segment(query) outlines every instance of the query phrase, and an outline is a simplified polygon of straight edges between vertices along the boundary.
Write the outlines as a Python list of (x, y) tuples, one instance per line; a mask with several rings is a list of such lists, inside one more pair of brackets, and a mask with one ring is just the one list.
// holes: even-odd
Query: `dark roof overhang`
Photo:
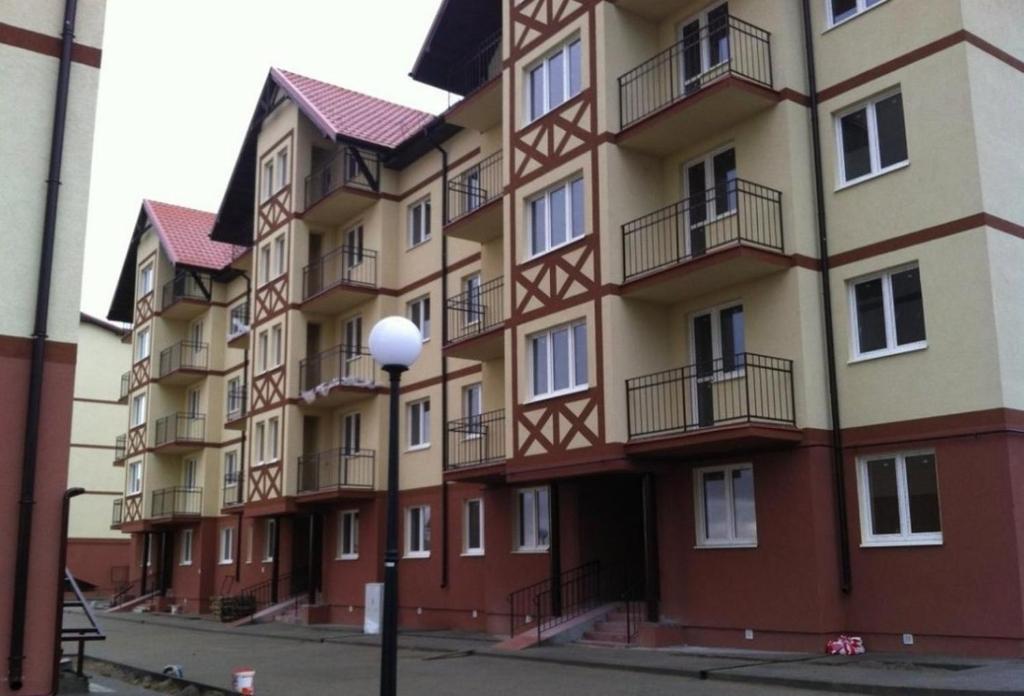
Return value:
[(501, 31), (502, 11), (500, 0), (443, 0), (429, 30), (410, 74), (417, 81), (464, 96), (478, 86), (460, 70), (464, 63), (477, 53), (482, 45)]
[(138, 242), (142, 235), (148, 227), (148, 216), (144, 204), (140, 209), (135, 228), (131, 237), (109, 310), (106, 318), (111, 321), (116, 321), (124, 323), (132, 323), (134, 316), (134, 305)]

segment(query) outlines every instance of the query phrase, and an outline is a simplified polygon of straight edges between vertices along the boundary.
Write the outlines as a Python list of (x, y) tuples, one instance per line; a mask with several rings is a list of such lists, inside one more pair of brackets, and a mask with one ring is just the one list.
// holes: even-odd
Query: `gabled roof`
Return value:
[(482, 47), (502, 31), (502, 0), (443, 0), (427, 33), (410, 75), (414, 80), (463, 96), (480, 85), (480, 66), (472, 64)]

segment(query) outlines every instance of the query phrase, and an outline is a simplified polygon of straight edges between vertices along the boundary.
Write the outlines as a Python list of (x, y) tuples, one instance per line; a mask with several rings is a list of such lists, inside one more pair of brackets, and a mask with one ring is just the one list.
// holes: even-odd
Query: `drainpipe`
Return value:
[(812, 22), (809, 0), (802, 0), (805, 57), (810, 104), (816, 211), (821, 272), (831, 425), (831, 434), (833, 461), (833, 476), (840, 572), (840, 588), (844, 594), (850, 593), (852, 589), (850, 551), (846, 500), (842, 434), (840, 418), (830, 276), (830, 267), (823, 181), (820, 130), (818, 111), (819, 103), (816, 80)]
[(23, 442), (22, 473), (19, 506), (8, 664), (8, 682), (11, 689), (17, 691), (23, 687), (23, 675), (29, 567), (40, 422), (45, 353), (60, 181), (71, 70), (71, 58), (78, 0), (66, 0), (56, 92), (37, 289), (25, 431)]

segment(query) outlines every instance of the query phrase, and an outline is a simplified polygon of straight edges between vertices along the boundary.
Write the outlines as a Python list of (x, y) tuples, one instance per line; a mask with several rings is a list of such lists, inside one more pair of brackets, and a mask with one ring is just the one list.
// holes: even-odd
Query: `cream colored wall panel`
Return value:
[(964, 29), (1019, 59), (1024, 58), (1024, 22), (1022, 22), (1022, 10), (1019, 0), (960, 0)]
[(68, 532), (68, 539), (118, 539), (127, 541), (130, 536), (117, 530), (111, 529), (113, 502), (118, 496), (111, 494), (89, 493), (76, 497), (71, 504)]
[[(119, 398), (120, 378), (130, 361), (131, 353), (131, 346), (121, 342), (121, 338), (106, 330), (88, 323), (82, 322), (79, 333), (74, 392), (76, 398), (84, 398), (115, 401)], [(122, 406), (121, 416), (125, 413)]]
[[(6, 0), (0, 8), (0, 22), (53, 37), (60, 37), (62, 33), (65, 8), (65, 0)], [(92, 47), (100, 47), (102, 43), (106, 4), (106, 0), (90, 0), (78, 4), (75, 28), (75, 42)]]
[[(399, 425), (399, 441), (400, 459), (399, 488), (404, 490), (440, 485), (442, 478), (441, 460), (444, 431), (443, 415), (441, 408), (441, 386), (437, 385), (427, 389), (420, 390), (402, 395), (400, 404)], [(415, 450), (409, 450), (409, 404), (425, 398), (430, 398), (430, 443), (428, 447)], [(386, 458), (381, 465), (386, 466)], [(383, 450), (386, 454), (386, 445)]]
[(1024, 409), (1024, 300), (1024, 240), (988, 228), (986, 233), (997, 341), (999, 376), (1002, 386), (1002, 399), (1004, 408)]

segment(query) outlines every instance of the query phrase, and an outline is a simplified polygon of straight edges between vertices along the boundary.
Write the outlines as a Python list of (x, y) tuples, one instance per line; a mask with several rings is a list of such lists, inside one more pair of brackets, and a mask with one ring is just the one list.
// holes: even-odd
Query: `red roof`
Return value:
[(231, 263), (235, 245), (213, 241), (209, 238), (216, 216), (212, 213), (150, 200), (143, 200), (143, 206), (161, 241), (172, 263), (214, 270), (223, 269)]
[(419, 131), (435, 118), (429, 113), (383, 100), (277, 68), (271, 68), (271, 76), (299, 105), (302, 109), (324, 132), (359, 140), (389, 148), (394, 148)]

